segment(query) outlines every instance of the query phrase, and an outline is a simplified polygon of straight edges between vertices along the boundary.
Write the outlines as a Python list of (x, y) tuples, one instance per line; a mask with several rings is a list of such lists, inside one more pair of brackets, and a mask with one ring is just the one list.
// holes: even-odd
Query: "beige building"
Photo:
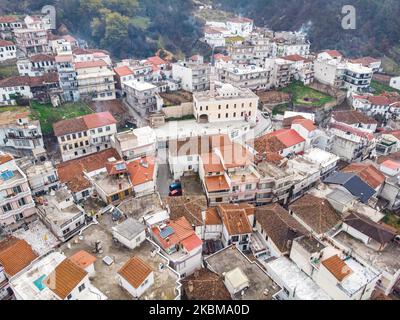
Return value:
[(109, 67), (105, 61), (101, 60), (94, 61), (78, 62), (73, 65), (77, 75), (76, 78), (78, 82), (78, 87), (79, 93), (81, 98), (85, 97), (89, 97), (93, 100), (114, 100), (116, 97), (115, 90), (114, 73)]
[(256, 114), (258, 105), (259, 97), (249, 89), (235, 87), (230, 84), (223, 84), (221, 85), (212, 85), (209, 91), (194, 93), (193, 97), (194, 105), (194, 115), (198, 122), (215, 122), (224, 121), (245, 120), (256, 123)]

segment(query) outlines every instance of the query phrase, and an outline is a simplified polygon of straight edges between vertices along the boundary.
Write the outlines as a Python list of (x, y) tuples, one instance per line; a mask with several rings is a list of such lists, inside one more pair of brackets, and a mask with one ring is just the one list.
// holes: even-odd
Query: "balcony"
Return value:
[(36, 134), (37, 135), (27, 136), (23, 136), (17, 135), (13, 133), (8, 133), (7, 135), (6, 133), (6, 138), (10, 139), (11, 140), (30, 140), (41, 139), (42, 137), (42, 135)]
[(4, 219), (6, 219), (10, 218), (10, 217), (18, 214), (23, 212), (25, 210), (32, 209), (30, 208), (35, 208), (35, 204), (32, 200), (32, 202), (26, 204), (16, 209), (11, 210), (4, 213), (0, 215), (0, 221)]

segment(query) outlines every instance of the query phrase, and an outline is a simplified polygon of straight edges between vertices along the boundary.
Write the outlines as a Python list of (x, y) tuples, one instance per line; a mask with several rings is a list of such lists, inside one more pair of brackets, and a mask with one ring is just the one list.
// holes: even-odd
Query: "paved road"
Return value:
[(173, 178), (170, 173), (168, 165), (165, 159), (167, 158), (166, 153), (167, 149), (160, 149), (158, 152), (157, 159), (158, 163), (157, 182), (158, 191), (159, 191), (161, 197), (163, 197), (168, 196), (169, 192), (169, 185), (173, 182)]

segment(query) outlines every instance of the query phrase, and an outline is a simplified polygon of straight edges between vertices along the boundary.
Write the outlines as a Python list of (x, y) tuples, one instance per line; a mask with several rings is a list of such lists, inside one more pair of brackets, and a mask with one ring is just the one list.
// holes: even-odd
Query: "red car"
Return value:
[(177, 189), (170, 191), (169, 194), (170, 197), (182, 196), (182, 189)]

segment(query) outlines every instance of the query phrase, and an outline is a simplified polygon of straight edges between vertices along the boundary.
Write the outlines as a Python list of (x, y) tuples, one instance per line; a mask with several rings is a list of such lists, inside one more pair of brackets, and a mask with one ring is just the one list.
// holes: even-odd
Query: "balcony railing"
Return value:
[(36, 134), (38, 135), (26, 136), (20, 136), (13, 133), (9, 133), (5, 136), (9, 139), (16, 140), (26, 140), (41, 139), (42, 137), (42, 135)]

